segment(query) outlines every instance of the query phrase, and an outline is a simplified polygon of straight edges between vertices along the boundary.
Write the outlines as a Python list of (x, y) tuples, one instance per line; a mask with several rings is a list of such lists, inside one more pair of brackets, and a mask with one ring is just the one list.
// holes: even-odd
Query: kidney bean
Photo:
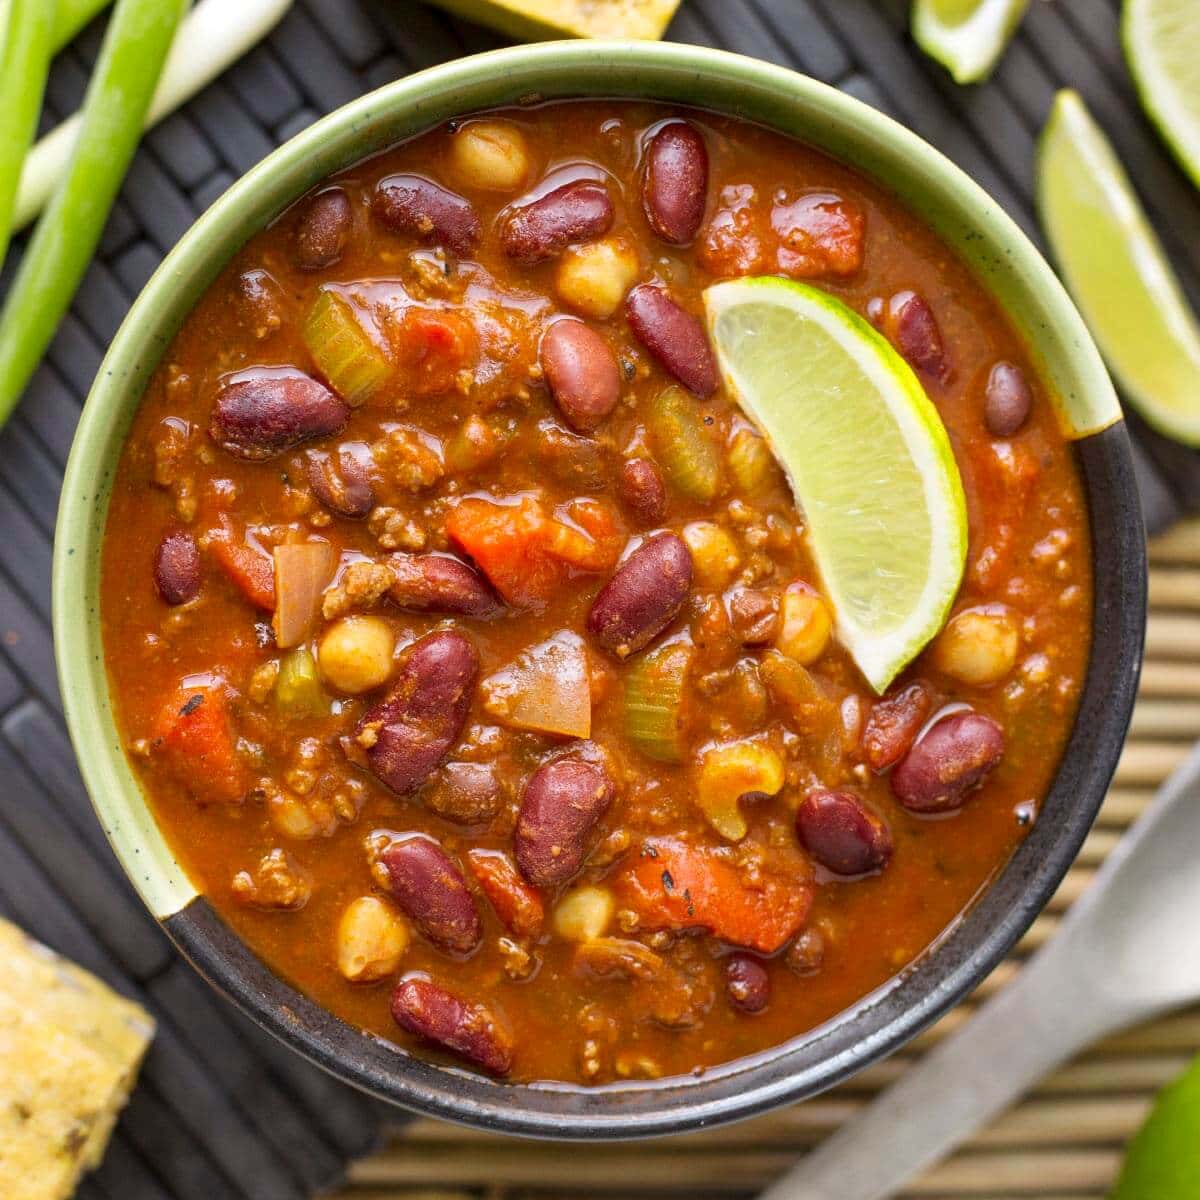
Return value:
[(904, 291), (893, 296), (889, 304), (888, 323), (891, 328), (893, 340), (902, 355), (915, 369), (939, 383), (947, 382), (951, 373), (939, 326), (930, 306), (922, 297), (911, 291)]
[(919, 682), (910, 685), (899, 692), (876, 702), (873, 706), (862, 735), (862, 749), (866, 763), (873, 771), (881, 772), (899, 761), (908, 751), (929, 714), (932, 700), (925, 686)]
[(575, 875), (583, 864), (591, 834), (612, 803), (614, 792), (612, 783), (602, 765), (577, 758), (559, 758), (544, 765), (531, 776), (524, 790), (514, 837), (514, 852), (521, 873), (534, 886), (555, 886), (566, 882)]
[(423, 977), (409, 975), (398, 984), (391, 998), (391, 1010), (394, 1020), (404, 1029), (464, 1058), (489, 1073), (502, 1077), (510, 1071), (513, 1057), (513, 1035), (490, 1009), (480, 1004), (465, 1001)]
[(175, 530), (164, 535), (155, 552), (153, 573), (155, 585), (162, 600), (169, 605), (179, 605), (194, 599), (199, 592), (201, 581), (201, 568), (198, 546), (192, 534), (182, 530)]
[(476, 650), (464, 636), (454, 631), (438, 631), (425, 636), (411, 647), (388, 695), (362, 716), (350, 741), (364, 749), (368, 766), (379, 779), (400, 796), (412, 792), (426, 780), (458, 740), (466, 719), (479, 665)]
[(603, 648), (621, 659), (643, 648), (678, 616), (684, 604), (692, 580), (692, 559), (686, 544), (674, 533), (662, 533), (645, 542), (621, 564), (593, 601), (587, 619), (587, 630)]
[(352, 221), (352, 212), (349, 198), (343, 189), (334, 187), (321, 192), (310, 201), (296, 228), (295, 239), (295, 256), (297, 264), (302, 269), (312, 271), (330, 266), (340, 258), (350, 233)]
[(546, 382), (560, 410), (575, 429), (585, 432), (595, 429), (615, 408), (620, 398), (621, 377), (615, 355), (606, 340), (580, 320), (564, 319), (554, 323), (541, 339), (540, 360)]
[(664, 125), (655, 135), (649, 146), (643, 180), (643, 208), (651, 228), (663, 240), (680, 245), (687, 244), (695, 238), (703, 218), (707, 195), (708, 173), (708, 156), (703, 137), (693, 126), (682, 120)]
[(605, 184), (592, 180), (580, 179), (563, 184), (537, 199), (513, 208), (501, 232), (501, 242), (506, 255), (520, 262), (530, 264), (556, 256), (573, 243), (601, 236), (612, 227), (614, 215), (612, 202)]
[(482, 939), (482, 926), (474, 898), (457, 864), (435, 840), (423, 834), (412, 834), (391, 842), (379, 855), (379, 861), (385, 869), (390, 893), (400, 908), (414, 923), (425, 937), (440, 948), (461, 954), (469, 954)]
[(985, 423), (990, 433), (997, 437), (1010, 437), (1019, 431), (1028, 418), (1032, 405), (1033, 397), (1028, 381), (1020, 368), (1011, 363), (1002, 361), (995, 364), (990, 372), (986, 387), (985, 400)]
[(333, 452), (309, 450), (307, 472), (310, 487), (320, 502), (335, 513), (348, 518), (364, 517), (375, 505), (374, 489), (370, 477), (372, 459), (370, 450), (365, 442), (344, 442)]
[(912, 748), (891, 774), (892, 791), (903, 806), (914, 812), (925, 813), (944, 812), (961, 806), (969, 792), (980, 786), (990, 772), (1001, 760), (1004, 750), (1004, 737), (1000, 726), (991, 718), (972, 712), (959, 712), (938, 721)]
[(890, 859), (893, 847), (891, 835), (885, 823), (870, 811), (853, 794), (818, 789), (808, 793), (796, 812), (796, 828), (801, 842), (817, 862), (838, 875), (857, 876), (882, 869)]
[(469, 762), (448, 762), (438, 769), (422, 797), (425, 806), (445, 819), (460, 824), (475, 824), (491, 820), (499, 811), (503, 799), (493, 764)]
[(768, 1004), (770, 997), (770, 981), (768, 973), (760, 962), (748, 955), (734, 954), (727, 959), (725, 966), (726, 992), (731, 1004), (740, 1011), (750, 1014), (761, 1012)]
[(221, 447), (236, 457), (253, 461), (269, 459), (307, 440), (336, 433), (344, 426), (350, 410), (343, 401), (315, 380), (299, 372), (253, 375), (224, 385), (217, 397), (210, 423), (210, 434)]
[(626, 315), (633, 333), (669, 373), (696, 395), (707, 398), (718, 386), (717, 365), (703, 326), (694, 316), (683, 309), (661, 287), (642, 283), (631, 291), (626, 300)]
[(481, 225), (473, 206), (465, 198), (421, 176), (409, 174), (397, 174), (382, 179), (377, 185), (372, 200), (372, 211), (383, 225), (394, 232), (415, 237), (420, 240), (443, 244), (456, 254), (465, 255), (472, 249), (480, 236)]
[(762, 590), (745, 587), (737, 587), (729, 594), (728, 601), (729, 614), (733, 633), (744, 646), (757, 646), (766, 645), (774, 639), (778, 621), (779, 604), (776, 596)]
[(655, 525), (662, 521), (666, 507), (665, 485), (660, 470), (652, 460), (645, 458), (633, 458), (625, 461), (622, 465), (618, 482), (619, 495), (622, 502), (642, 524)]
[(400, 607), (414, 611), (427, 611), (480, 618), (493, 616), (502, 609), (501, 603), (481, 574), (460, 559), (441, 554), (414, 555), (397, 553), (390, 556), (388, 561), (395, 578), (387, 594)]

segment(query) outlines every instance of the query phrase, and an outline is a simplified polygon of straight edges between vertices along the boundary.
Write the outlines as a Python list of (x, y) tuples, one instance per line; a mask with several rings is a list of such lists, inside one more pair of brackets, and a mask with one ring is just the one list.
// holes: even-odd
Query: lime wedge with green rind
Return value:
[(924, 52), (947, 68), (953, 78), (960, 84), (979, 82), (990, 74), (1028, 7), (1029, 0), (915, 0), (911, 24), (914, 39)]
[(1125, 0), (1122, 19), (1122, 35), (1127, 60), (1146, 111), (1193, 181), (1200, 187), (1200, 5), (1194, 0)]
[(1147, 422), (1165, 435), (1192, 446), (1200, 446), (1200, 328), (1119, 160), (1077, 93), (1065, 89), (1058, 94), (1039, 144), (1037, 196), (1041, 220), (1061, 275), (1121, 388)]
[(709, 329), (727, 385), (770, 443), (788, 475), (806, 521), (812, 551), (837, 619), (838, 636), (872, 687), (880, 693), (942, 627), (962, 580), (967, 544), (966, 508), (961, 480), (942, 421), (910, 367), (879, 332), (840, 301), (817, 288), (775, 277), (732, 280), (709, 287), (704, 295)]
[(1200, 1058), (1185, 1073), (1161, 1093), (1146, 1122), (1130, 1144), (1124, 1166), (1110, 1200), (1200, 1200)]

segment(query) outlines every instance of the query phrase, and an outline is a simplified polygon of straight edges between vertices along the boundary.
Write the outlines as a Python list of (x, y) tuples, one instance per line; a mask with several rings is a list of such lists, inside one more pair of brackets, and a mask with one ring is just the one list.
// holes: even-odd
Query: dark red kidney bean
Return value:
[(683, 309), (661, 288), (642, 283), (631, 291), (626, 300), (626, 315), (633, 333), (669, 373), (696, 395), (707, 398), (718, 386), (717, 365), (703, 326), (694, 316)]
[(166, 533), (156, 548), (153, 572), (155, 585), (162, 600), (169, 605), (180, 605), (192, 600), (199, 593), (201, 582), (201, 566), (198, 546), (192, 534), (182, 529)]
[(481, 574), (463, 561), (448, 555), (437, 554), (415, 555), (395, 553), (387, 560), (395, 579), (388, 592), (389, 597), (401, 607), (410, 610), (482, 618), (493, 616), (502, 609), (501, 603)]
[(1010, 437), (1017, 433), (1025, 423), (1031, 410), (1033, 399), (1029, 383), (1020, 368), (1008, 362), (1003, 361), (995, 364), (990, 372), (986, 387), (985, 400), (985, 423), (990, 433), (997, 437)]
[(951, 373), (940, 329), (931, 307), (922, 297), (911, 291), (904, 291), (893, 296), (889, 304), (889, 317), (895, 343), (902, 356), (919, 372), (940, 383), (946, 383)]
[(918, 813), (945, 812), (961, 806), (967, 795), (981, 784), (1004, 755), (1004, 737), (1000, 726), (991, 718), (972, 712), (958, 712), (937, 722), (894, 769), (890, 777), (892, 791), (904, 807)]
[(796, 828), (801, 842), (816, 861), (839, 876), (859, 876), (882, 869), (891, 858), (893, 847), (891, 834), (885, 823), (850, 793), (814, 789), (801, 803), (796, 814)]
[(665, 485), (660, 470), (652, 460), (644, 458), (627, 459), (622, 465), (618, 482), (619, 495), (622, 502), (641, 523), (647, 525), (658, 525), (665, 515), (666, 505)]
[(725, 969), (726, 991), (731, 1004), (740, 1011), (751, 1014), (760, 1013), (767, 1005), (770, 998), (770, 981), (768, 973), (762, 964), (747, 954), (733, 954), (726, 960)]
[(308, 452), (307, 475), (312, 491), (323, 505), (339, 515), (350, 518), (364, 517), (375, 505), (374, 489), (370, 477), (372, 458), (368, 444), (361, 442), (347, 442), (340, 445), (332, 452), (312, 450)]
[(708, 156), (703, 136), (691, 125), (681, 120), (664, 125), (655, 135), (649, 146), (643, 180), (643, 208), (650, 226), (659, 237), (671, 243), (681, 245), (691, 242), (697, 234), (704, 215), (708, 181)]
[(419, 175), (398, 174), (384, 178), (377, 184), (372, 200), (372, 211), (383, 225), (394, 232), (411, 236), (423, 241), (441, 243), (458, 255), (466, 255), (479, 239), (481, 228), (479, 219), (471, 203), (461, 196)]
[(224, 385), (217, 397), (210, 423), (210, 434), (221, 447), (236, 457), (253, 461), (269, 459), (310, 439), (335, 434), (344, 427), (350, 410), (343, 401), (315, 380), (299, 372), (284, 374), (256, 375)]
[(771, 642), (774, 638), (778, 621), (778, 597), (768, 592), (746, 587), (737, 587), (728, 596), (729, 617), (733, 633), (744, 646), (760, 646)]
[(378, 856), (387, 874), (389, 891), (399, 907), (414, 923), (425, 937), (440, 948), (460, 954), (469, 954), (482, 940), (482, 926), (475, 900), (457, 864), (435, 840), (423, 834), (414, 834), (392, 841)]
[(457, 742), (466, 720), (480, 662), (474, 647), (464, 636), (451, 630), (431, 633), (414, 644), (408, 652), (390, 693), (361, 717), (351, 741), (364, 748), (367, 762), (374, 775), (399, 795), (409, 794), (424, 782)]
[(313, 197), (297, 225), (295, 236), (295, 256), (298, 267), (305, 270), (317, 270), (330, 266), (340, 258), (349, 236), (352, 222), (352, 212), (349, 198), (342, 188), (331, 188)]
[(882, 772), (900, 760), (909, 750), (930, 712), (932, 700), (926, 687), (918, 682), (876, 702), (873, 706), (862, 735), (862, 748), (865, 761), (873, 771)]
[(587, 619), (587, 630), (602, 647), (622, 659), (643, 648), (678, 616), (683, 607), (692, 580), (692, 559), (686, 544), (674, 533), (662, 533), (648, 540), (621, 564), (593, 601)]
[(563, 319), (554, 323), (541, 339), (540, 360), (546, 382), (556, 403), (569, 423), (577, 430), (588, 433), (593, 430), (615, 409), (620, 397), (621, 378), (616, 358), (610, 346), (601, 335), (579, 320)]
[(391, 997), (391, 1011), (394, 1019), (403, 1029), (461, 1057), (493, 1075), (504, 1076), (511, 1070), (513, 1055), (513, 1039), (510, 1030), (484, 1005), (465, 1001), (421, 976), (409, 976), (399, 982)]
[(522, 263), (531, 264), (556, 256), (573, 243), (601, 236), (612, 227), (614, 216), (612, 201), (604, 184), (593, 180), (581, 179), (563, 184), (535, 200), (518, 206), (512, 210), (501, 232), (502, 247), (508, 256)]
[(576, 758), (560, 758), (545, 764), (531, 776), (524, 790), (514, 837), (514, 851), (518, 866), (526, 879), (536, 886), (550, 887), (565, 883), (579, 871), (588, 850), (591, 834), (612, 803), (614, 792), (612, 783), (602, 765)]
[(461, 762), (448, 762), (438, 769), (420, 798), (426, 807), (445, 819), (460, 824), (475, 824), (491, 820), (499, 811), (502, 801), (502, 795), (494, 767), (489, 763)]

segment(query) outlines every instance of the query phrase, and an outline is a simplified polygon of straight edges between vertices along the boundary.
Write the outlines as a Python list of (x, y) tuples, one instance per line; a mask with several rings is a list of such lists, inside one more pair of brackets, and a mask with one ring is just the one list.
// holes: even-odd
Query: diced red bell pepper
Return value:
[(467, 860), (476, 879), (502, 924), (519, 937), (532, 937), (540, 932), (544, 921), (544, 906), (541, 896), (521, 878), (511, 860), (502, 852), (483, 849), (474, 849), (468, 852)]
[(262, 548), (236, 534), (228, 515), (222, 514), (219, 525), (208, 532), (206, 542), (221, 569), (250, 602), (264, 611), (272, 612), (276, 605), (273, 557)]
[(251, 783), (250, 774), (237, 755), (237, 739), (226, 685), (219, 679), (201, 686), (180, 688), (160, 711), (151, 741), (152, 753), (199, 801), (233, 803), (242, 800)]

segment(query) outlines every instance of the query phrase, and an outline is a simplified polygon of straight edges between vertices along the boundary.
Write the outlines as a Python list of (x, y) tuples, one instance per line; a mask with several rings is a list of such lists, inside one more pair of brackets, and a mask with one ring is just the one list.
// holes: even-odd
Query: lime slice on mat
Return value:
[(1125, 1164), (1110, 1200), (1200, 1200), (1200, 1058), (1185, 1073), (1162, 1092), (1145, 1124), (1130, 1144)]
[(1039, 146), (1037, 189), (1040, 218), (1064, 280), (1125, 395), (1151, 425), (1168, 436), (1192, 446), (1200, 446), (1200, 325), (1189, 307), (1176, 278), (1117, 157), (1076, 92), (1064, 89), (1057, 95)]
[(1194, 0), (1125, 0), (1122, 21), (1122, 33), (1126, 56), (1146, 110), (1195, 183), (1200, 188), (1200, 5)]
[(880, 693), (942, 626), (962, 579), (967, 541), (966, 509), (960, 477), (942, 421), (909, 366), (874, 328), (838, 300), (815, 288), (774, 276), (718, 283), (704, 293), (710, 331), (727, 384), (768, 439), (787, 472), (805, 517), (816, 562), (836, 613), (839, 636), (872, 687)]
[(963, 84), (981, 81), (989, 75), (1018, 25), (1028, 6), (1029, 0), (915, 0), (912, 16), (912, 35), (924, 52), (946, 67), (956, 82)]

